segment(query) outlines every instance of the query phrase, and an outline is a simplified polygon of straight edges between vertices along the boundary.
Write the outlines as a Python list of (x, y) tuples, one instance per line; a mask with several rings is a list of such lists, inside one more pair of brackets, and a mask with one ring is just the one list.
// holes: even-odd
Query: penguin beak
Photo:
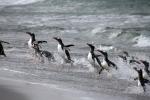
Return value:
[(60, 38), (58, 37), (53, 37), (53, 39), (54, 39), (58, 41), (59, 41)]
[(58, 38), (57, 37), (53, 37), (53, 39), (58, 40)]
[(87, 43), (88, 46), (91, 47), (91, 44)]
[(31, 36), (32, 33), (31, 32), (27, 32), (25, 33)]

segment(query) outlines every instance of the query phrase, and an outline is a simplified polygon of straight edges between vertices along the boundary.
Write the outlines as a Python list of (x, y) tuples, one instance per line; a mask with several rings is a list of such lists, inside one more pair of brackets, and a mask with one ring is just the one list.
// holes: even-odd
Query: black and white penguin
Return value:
[(32, 44), (33, 50), (34, 48), (35, 56), (38, 57), (43, 63), (43, 59), (42, 58), (44, 57), (48, 59), (48, 61), (55, 61), (53, 54), (51, 52), (44, 50), (40, 50), (40, 46), (39, 43), (44, 42), (46, 41), (34, 41)]
[(143, 76), (143, 72), (142, 69), (140, 69), (138, 70), (135, 66), (134, 69), (138, 74), (138, 77), (133, 80), (138, 80), (138, 86), (142, 86), (142, 87), (144, 91), (144, 93), (146, 89), (145, 84), (149, 84), (150, 86), (150, 81), (149, 80), (144, 78)]
[(128, 52), (127, 51), (123, 51), (122, 54), (123, 55), (118, 55), (119, 57), (123, 59), (123, 61), (127, 63), (128, 59), (128, 57), (130, 57)]
[(117, 70), (118, 69), (116, 64), (111, 61), (108, 59), (108, 55), (107, 52), (105, 52), (101, 50), (96, 50), (99, 52), (104, 56), (103, 59), (102, 63), (101, 63), (104, 68), (109, 69), (109, 67), (112, 67), (116, 69)]
[(10, 44), (8, 42), (2, 41), (0, 39), (0, 55), (4, 55), (2, 56), (6, 57), (6, 55), (4, 51), (4, 49), (2, 43)]
[(54, 63), (55, 60), (54, 55), (50, 52), (45, 50), (41, 50), (41, 53), (43, 57), (47, 58), (48, 61), (53, 61)]
[(70, 63), (74, 61), (71, 59), (71, 57), (69, 51), (70, 50), (69, 47), (75, 46), (73, 44), (65, 45), (64, 44), (62, 41), (62, 39), (58, 37), (54, 37), (53, 39), (54, 39), (58, 42), (58, 46), (57, 47), (59, 55), (61, 56), (66, 63)]
[(140, 60), (133, 58), (135, 59), (131, 59), (129, 62), (130, 64), (139, 65), (136, 67), (140, 67), (142, 69), (143, 73), (143, 77), (150, 77), (149, 64), (150, 63), (144, 60)]
[(30, 38), (28, 42), (28, 46), (31, 50), (33, 46), (32, 45), (35, 40), (36, 42), (35, 35), (35, 34), (30, 32), (26, 32), (26, 34), (30, 35)]
[(87, 58), (89, 62), (94, 68), (95, 69), (97, 70), (99, 74), (103, 71), (101, 70), (104, 70), (103, 66), (102, 66), (100, 61), (98, 57), (100, 55), (96, 55), (94, 52), (95, 48), (96, 47), (91, 44), (87, 43), (87, 44), (90, 48), (90, 50), (88, 54)]
[(26, 34), (30, 35), (30, 38), (28, 42), (28, 46), (31, 50), (33, 47), (33, 41), (35, 44), (35, 40), (38, 44), (44, 43), (47, 43), (47, 41), (37, 41), (35, 37), (35, 34), (30, 32), (26, 32)]
[(150, 77), (149, 64), (149, 62), (144, 60), (140, 60), (143, 64), (144, 65), (144, 69), (145, 71), (148, 75)]

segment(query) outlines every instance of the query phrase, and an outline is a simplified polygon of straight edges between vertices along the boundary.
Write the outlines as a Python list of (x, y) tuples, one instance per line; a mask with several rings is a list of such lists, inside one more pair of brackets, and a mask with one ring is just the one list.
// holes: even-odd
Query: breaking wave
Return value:
[(20, 5), (29, 4), (41, 1), (45, 1), (43, 0), (0, 0), (0, 5)]
[(137, 43), (133, 46), (142, 47), (146, 47), (150, 46), (150, 38), (148, 37), (146, 37), (142, 35), (139, 36), (134, 38), (133, 41)]

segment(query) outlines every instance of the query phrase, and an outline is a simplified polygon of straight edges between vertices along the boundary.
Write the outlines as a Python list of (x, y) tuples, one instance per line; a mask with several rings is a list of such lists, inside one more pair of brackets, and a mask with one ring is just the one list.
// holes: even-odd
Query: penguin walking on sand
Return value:
[(133, 80), (138, 80), (138, 86), (142, 86), (142, 87), (145, 93), (146, 89), (145, 84), (149, 84), (150, 86), (150, 81), (149, 80), (144, 78), (143, 76), (143, 72), (142, 69), (140, 69), (138, 70), (135, 66), (134, 69), (138, 74), (138, 77)]
[(101, 63), (104, 68), (109, 69), (109, 67), (112, 67), (116, 69), (117, 70), (118, 69), (117, 65), (108, 59), (108, 55), (107, 52), (105, 52), (101, 50), (96, 50), (99, 52), (104, 56), (103, 59), (102, 63)]
[(4, 55), (2, 56), (6, 57), (6, 55), (4, 51), (4, 49), (2, 43), (10, 44), (8, 42), (2, 41), (0, 39), (0, 55)]
[(69, 47), (75, 46), (73, 44), (65, 45), (64, 44), (62, 41), (62, 39), (58, 37), (54, 37), (53, 39), (54, 39), (58, 42), (58, 46), (57, 47), (59, 55), (62, 57), (63, 61), (63, 62), (70, 63), (74, 62), (71, 58), (70, 54), (69, 50), (70, 51)]
[(90, 50), (88, 54), (87, 58), (89, 62), (94, 68), (95, 69), (96, 69), (99, 74), (103, 71), (101, 70), (104, 70), (103, 66), (102, 66), (100, 61), (98, 57), (100, 55), (96, 55), (94, 52), (95, 48), (96, 47), (91, 44), (87, 43), (87, 44), (90, 48)]

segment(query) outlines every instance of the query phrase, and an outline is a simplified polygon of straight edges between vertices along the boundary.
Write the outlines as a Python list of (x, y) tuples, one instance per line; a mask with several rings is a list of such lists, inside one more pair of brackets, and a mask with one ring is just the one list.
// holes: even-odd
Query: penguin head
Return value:
[(64, 44), (62, 42), (62, 39), (59, 37), (53, 37), (53, 39), (54, 39), (60, 43), (60, 44)]
[(91, 44), (87, 43), (87, 44), (91, 49), (93, 52), (95, 48), (96, 47)]
[(29, 35), (33, 38), (35, 38), (35, 34), (30, 32), (27, 32), (25, 33)]
[(129, 53), (126, 51), (124, 51), (122, 52), (124, 56), (129, 57)]

